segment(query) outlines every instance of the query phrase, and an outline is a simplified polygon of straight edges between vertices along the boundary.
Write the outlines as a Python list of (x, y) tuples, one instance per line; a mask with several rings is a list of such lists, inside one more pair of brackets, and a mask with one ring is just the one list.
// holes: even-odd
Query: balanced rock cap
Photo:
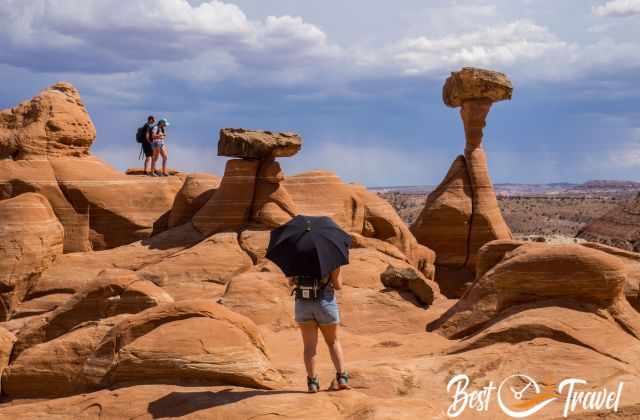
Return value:
[(244, 158), (251, 159), (265, 159), (271, 157), (289, 157), (295, 155), (301, 148), (302, 144), (302, 140), (300, 136), (294, 133), (285, 133), (265, 131), (260, 131), (232, 128), (225, 128), (220, 130), (220, 136), (218, 144), (218, 155), (223, 156)]
[(469, 67), (465, 67), (460, 71), (451, 73), (451, 76), (447, 79), (443, 88), (443, 99), (445, 104), (450, 107), (460, 107), (464, 101), (478, 99), (488, 99), (494, 102), (511, 99), (513, 90), (512, 84), (505, 74), (494, 71)]

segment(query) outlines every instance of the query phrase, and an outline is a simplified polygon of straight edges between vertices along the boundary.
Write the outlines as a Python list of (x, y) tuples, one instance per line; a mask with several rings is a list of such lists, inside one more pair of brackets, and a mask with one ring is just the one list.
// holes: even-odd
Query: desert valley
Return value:
[[(505, 74), (468, 67), (453, 73), (444, 83), (443, 98), (451, 112), (460, 112), (466, 138), (459, 139), (460, 153), (437, 187), (374, 190), (345, 182), (328, 170), (285, 175), (279, 162), (305, 152), (300, 135), (235, 128), (220, 130), (217, 153), (228, 158), (224, 174), (174, 172), (169, 177), (148, 177), (120, 172), (91, 153), (97, 132), (76, 87), (59, 82), (13, 108), (0, 111), (0, 369), (2, 375), (0, 419), (127, 419), (176, 418), (229, 419), (324, 418), (357, 420), (382, 419), (506, 418), (530, 415), (535, 418), (636, 418), (640, 417), (640, 223), (636, 184), (596, 183), (543, 186), (492, 185), (482, 135), (493, 103), (510, 99), (514, 88)], [(301, 345), (286, 277), (265, 255), (271, 231), (299, 214), (331, 216), (351, 237), (350, 263), (342, 269), (345, 286), (338, 296), (342, 311), (342, 340), (351, 377), (352, 390), (306, 394)], [(334, 375), (325, 348), (320, 346), (320, 379)]]

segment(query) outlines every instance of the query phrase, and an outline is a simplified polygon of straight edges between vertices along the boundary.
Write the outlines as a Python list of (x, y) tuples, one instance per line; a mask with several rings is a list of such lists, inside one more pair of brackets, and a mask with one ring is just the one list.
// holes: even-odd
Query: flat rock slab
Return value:
[(513, 88), (512, 84), (505, 74), (495, 71), (466, 67), (460, 71), (452, 73), (445, 83), (443, 90), (443, 99), (445, 104), (450, 107), (459, 107), (464, 102), (468, 100), (481, 99), (487, 99), (493, 102), (504, 100), (510, 100), (512, 96)]
[(265, 159), (271, 157), (289, 157), (295, 155), (301, 148), (302, 144), (302, 140), (300, 136), (294, 133), (284, 133), (265, 131), (259, 131), (230, 128), (226, 128), (220, 130), (220, 138), (218, 144), (218, 155), (223, 156), (244, 158), (251, 159)]

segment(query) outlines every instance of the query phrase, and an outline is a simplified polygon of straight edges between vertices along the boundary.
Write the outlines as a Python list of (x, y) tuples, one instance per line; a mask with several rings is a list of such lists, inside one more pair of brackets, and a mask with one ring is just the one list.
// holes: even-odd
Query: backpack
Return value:
[(139, 143), (143, 143), (146, 141), (147, 125), (145, 125), (137, 129), (136, 136), (136, 142)]
[(295, 295), (296, 299), (305, 300), (318, 300), (322, 295), (322, 293), (329, 283), (330, 281), (328, 277), (327, 278), (318, 280), (317, 278), (306, 276), (294, 276), (296, 286), (293, 291)]

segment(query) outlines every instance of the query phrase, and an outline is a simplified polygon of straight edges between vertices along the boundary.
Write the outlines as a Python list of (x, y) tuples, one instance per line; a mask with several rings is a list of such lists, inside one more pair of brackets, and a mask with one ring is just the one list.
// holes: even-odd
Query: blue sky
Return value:
[(493, 182), (539, 183), (596, 179), (640, 179), (640, 0), (460, 0), (346, 1), (252, 0), (220, 1), (152, 0), (0, 0), (0, 108), (12, 106), (61, 79), (78, 86), (99, 132), (92, 151), (118, 168), (136, 165), (135, 129), (149, 113), (168, 117), (172, 123), (169, 141), (171, 166), (187, 171), (223, 172), (225, 158), (215, 157), (218, 128), (232, 127), (295, 131), (305, 138), (302, 153), (281, 161), (288, 174), (319, 168), (334, 170), (346, 180), (373, 186), (435, 184), (441, 180), (454, 157), (463, 151), (464, 139), (458, 111), (443, 106), (440, 89), (448, 73), (469, 65), (507, 72), (515, 87), (513, 100), (494, 105), (484, 137)]

